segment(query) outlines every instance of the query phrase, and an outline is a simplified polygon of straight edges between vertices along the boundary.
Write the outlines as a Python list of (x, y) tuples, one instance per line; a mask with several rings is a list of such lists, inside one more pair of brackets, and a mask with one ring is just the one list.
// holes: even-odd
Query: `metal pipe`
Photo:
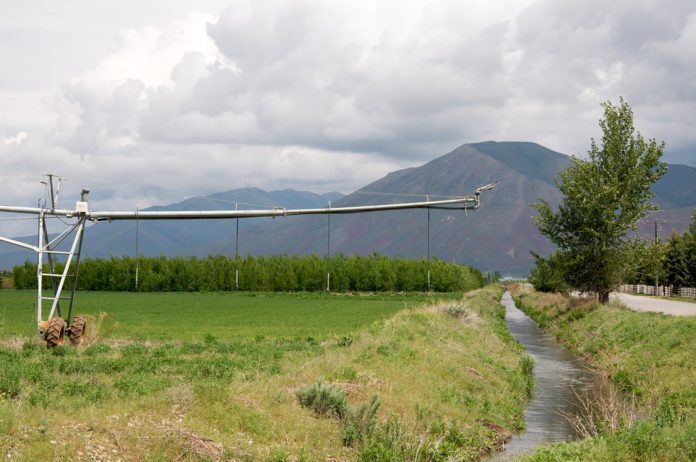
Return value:
[[(235, 245), (235, 290), (239, 290), (239, 220), (237, 217), (236, 222)], [(239, 205), (237, 202), (235, 205), (235, 210), (239, 210)]]
[(38, 252), (39, 248), (30, 244), (8, 238), (7, 238), (0, 236), (0, 241), (3, 242), (24, 248), (37, 252)]
[(55, 197), (54, 193), (53, 182), (53, 176), (52, 174), (48, 174), (49, 184), (50, 188), (51, 204), (51, 210), (54, 210), (56, 207)]
[(45, 225), (43, 212), (41, 212), (38, 221), (38, 238), (37, 261), (37, 323), (40, 325), (42, 321), (42, 282), (43, 246), (44, 246), (43, 239), (43, 226)]
[(136, 224), (135, 247), (135, 256), (136, 260), (135, 279), (135, 291), (138, 292), (139, 278), (139, 209), (136, 209)]
[(79, 239), (84, 228), (84, 222), (85, 221), (81, 220), (78, 225), (77, 233), (70, 250), (65, 265), (64, 270), (57, 288), (57, 293), (53, 301), (52, 305), (51, 310), (48, 317), (50, 319), (54, 314), (57, 308), (60, 299), (60, 295), (63, 289), (70, 267), (73, 258), (75, 254)]
[(328, 212), (327, 215), (327, 251), (326, 255), (327, 273), (327, 280), (326, 291), (330, 293), (330, 274), (331, 270), (330, 265), (330, 246), (331, 224), (331, 205), (330, 200), (327, 205)]
[(67, 324), (70, 326), (75, 294), (76, 289), (78, 280), (79, 272), (80, 259), (82, 250), (82, 246), (83, 240), (85, 219), (83, 217), (80, 221), (81, 226), (78, 231), (79, 235), (77, 238), (79, 241), (77, 249), (75, 266), (73, 279), (71, 289), (71, 293), (69, 301), (69, 307), (67, 320)]
[(427, 263), (428, 267), (427, 272), (427, 288), (429, 292), (431, 288), (431, 266), (430, 243), (430, 207), (427, 210)]
[[(86, 213), (87, 219), (94, 221), (133, 220), (184, 219), (218, 219), (241, 218), (276, 217), (322, 214), (339, 214), (422, 208), (433, 208), (445, 206), (461, 206), (450, 208), (455, 210), (464, 209), (476, 209), (480, 206), (478, 195), (472, 196), (464, 196), (460, 198), (437, 201), (433, 201), (342, 207), (332, 207), (312, 209), (281, 209), (255, 210), (223, 210), (201, 211), (120, 211), (91, 211)], [(30, 207), (22, 207), (0, 206), (0, 212), (8, 212), (30, 214), (40, 214), (42, 209)], [(78, 214), (74, 210), (56, 209), (45, 212), (47, 216), (62, 216), (71, 217)]]

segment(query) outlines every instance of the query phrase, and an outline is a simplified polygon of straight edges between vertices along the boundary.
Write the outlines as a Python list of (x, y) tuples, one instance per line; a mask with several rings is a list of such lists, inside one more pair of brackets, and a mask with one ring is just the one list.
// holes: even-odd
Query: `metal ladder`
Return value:
[[(76, 223), (70, 224), (66, 230), (52, 240), (49, 240), (46, 222), (46, 214), (43, 210), (39, 216), (37, 280), (37, 320), (40, 336), (44, 335), (45, 324), (43, 320), (43, 312), (44, 302), (50, 302), (50, 310), (47, 317), (49, 321), (54, 317), (62, 317), (61, 300), (68, 301), (68, 312), (65, 320), (67, 325), (70, 325), (75, 292), (78, 278), (80, 256), (81, 252), (86, 218), (86, 214), (78, 214)], [(62, 272), (56, 272), (56, 259), (58, 255), (67, 257)], [(69, 237), (72, 237), (72, 243), (69, 250), (58, 250), (58, 246)], [(50, 280), (51, 295), (46, 295), (47, 288), (44, 288), (44, 277)], [(43, 272), (45, 260), (48, 264), (48, 272)], [(62, 295), (67, 286), (70, 295)]]

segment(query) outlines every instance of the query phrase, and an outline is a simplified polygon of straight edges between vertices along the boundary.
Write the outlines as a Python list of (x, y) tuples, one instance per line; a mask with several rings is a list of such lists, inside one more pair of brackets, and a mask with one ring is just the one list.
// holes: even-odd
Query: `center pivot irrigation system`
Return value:
[[(57, 205), (60, 182), (54, 186), (54, 175), (48, 175), (48, 179), (44, 182), (50, 202), (39, 200), (38, 207), (0, 206), (0, 212), (35, 215), (38, 219), (38, 244), (34, 245), (0, 236), (0, 241), (37, 252), (37, 313), (38, 335), (45, 340), (49, 348), (62, 345), (66, 334), (74, 346), (83, 342), (86, 328), (86, 317), (78, 315), (72, 320), (72, 313), (78, 277), (79, 263), (86, 221), (95, 222), (122, 220), (174, 220), (197, 219), (230, 219), (325, 214), (329, 217), (333, 214), (345, 214), (410, 209), (474, 210), (480, 208), (480, 193), (494, 188), (497, 183), (491, 183), (476, 189), (474, 195), (458, 196), (444, 200), (345, 207), (332, 207), (309, 209), (293, 209), (277, 208), (262, 210), (141, 211), (92, 211), (89, 207), (89, 190), (83, 190), (80, 198), (73, 209), (59, 209)], [(47, 218), (57, 219), (66, 227), (61, 233), (49, 240)], [(66, 258), (62, 272), (56, 271), (58, 257)], [(67, 304), (67, 315), (64, 319), (60, 300)], [(48, 315), (44, 318), (44, 305), (49, 305)], [(46, 262), (48, 272), (43, 271)], [(66, 223), (65, 219), (75, 221)], [(65, 240), (72, 237), (72, 242)]]

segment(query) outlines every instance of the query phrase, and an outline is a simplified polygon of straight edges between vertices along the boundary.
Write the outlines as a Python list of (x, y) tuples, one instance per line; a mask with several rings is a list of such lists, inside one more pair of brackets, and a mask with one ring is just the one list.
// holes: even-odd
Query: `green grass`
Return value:
[[(60, 347), (49, 351), (34, 337), (17, 337), (25, 323), (3, 317), (3, 343), (0, 350), (0, 453), (16, 461), (85, 459), (164, 460), (317, 461), (331, 457), (340, 461), (411, 460), (456, 461), (477, 460), (481, 454), (494, 450), (507, 435), (524, 427), (522, 415), (531, 373), (524, 351), (510, 336), (505, 327), (499, 289), (493, 288), (443, 300), (420, 294), (338, 296), (314, 294), (81, 294), (80, 302), (108, 312), (113, 324), (105, 330), (109, 338), (82, 348)], [(321, 380), (344, 393), (349, 416), (340, 421), (301, 407), (296, 392)], [(31, 303), (31, 293), (3, 292), (0, 313), (17, 313), (11, 302)], [(186, 319), (206, 320), (181, 327), (184, 338), (166, 339), (167, 329), (181, 325), (177, 310), (196, 305)]]
[[(105, 338), (121, 338), (164, 341), (181, 340), (202, 340), (207, 334), (223, 339), (263, 336), (272, 337), (308, 337), (321, 338), (349, 333), (376, 320), (383, 319), (406, 307), (412, 307), (427, 300), (428, 294), (361, 294), (357, 295), (310, 293), (134, 293), (109, 292), (85, 292), (76, 294), (74, 313), (88, 314), (96, 317), (100, 311), (107, 313), (101, 334)], [(0, 338), (35, 335), (36, 330), (35, 291), (0, 291)]]
[(638, 406), (633, 416), (622, 416), (627, 419), (616, 432), (602, 432), (596, 437), (581, 442), (559, 445), (540, 450), (528, 460), (666, 460), (696, 460), (696, 318), (671, 316), (655, 313), (645, 313), (633, 311), (616, 304), (603, 305), (569, 299), (553, 294), (518, 292), (515, 297), (518, 306), (575, 351), (591, 360), (596, 366), (605, 371), (622, 392), (626, 400), (635, 400)]

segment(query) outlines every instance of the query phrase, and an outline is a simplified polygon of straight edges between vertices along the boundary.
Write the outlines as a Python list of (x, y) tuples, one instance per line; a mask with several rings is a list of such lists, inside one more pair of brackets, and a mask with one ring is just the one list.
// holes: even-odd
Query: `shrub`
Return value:
[(296, 392), (297, 398), (302, 406), (312, 409), (317, 415), (332, 418), (342, 419), (349, 413), (346, 393), (334, 384), (325, 383), (319, 378), (313, 385), (302, 387)]
[(381, 401), (378, 395), (373, 395), (369, 403), (363, 403), (350, 410), (343, 422), (343, 442), (345, 446), (351, 446), (357, 443), (364, 443), (372, 434), (376, 424), (376, 414), (381, 404)]
[(451, 304), (446, 307), (445, 310), (446, 313), (455, 318), (458, 318), (463, 317), (467, 314), (467, 310), (462, 305), (458, 304)]

